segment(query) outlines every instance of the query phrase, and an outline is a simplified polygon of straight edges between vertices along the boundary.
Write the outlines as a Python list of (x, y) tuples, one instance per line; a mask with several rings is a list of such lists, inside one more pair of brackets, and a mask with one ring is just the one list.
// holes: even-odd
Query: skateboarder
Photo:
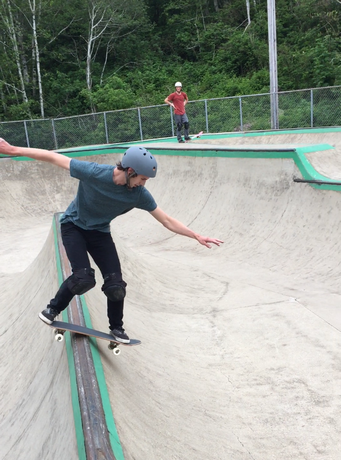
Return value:
[(137, 207), (148, 212), (170, 231), (195, 239), (201, 244), (209, 248), (211, 244), (220, 245), (221, 240), (200, 235), (168, 215), (158, 207), (152, 195), (144, 186), (149, 178), (155, 178), (157, 171), (157, 163), (153, 155), (142, 146), (134, 146), (127, 149), (117, 166), (99, 164), (70, 158), (57, 152), (41, 149), (12, 146), (0, 137), (0, 153), (16, 156), (25, 156), (40, 161), (48, 162), (70, 171), (70, 176), (79, 180), (78, 190), (76, 196), (64, 213), (61, 220), (61, 231), (63, 243), (72, 268), (72, 275), (62, 283), (55, 296), (39, 315), (40, 319), (49, 324), (66, 308), (74, 296), (83, 294), (95, 286), (95, 271), (90, 265), (88, 252), (100, 270), (104, 281), (101, 289), (107, 298), (107, 312), (111, 335), (118, 341), (128, 344), (130, 340), (123, 327), (123, 309), (127, 283), (123, 280), (120, 262), (110, 231), (110, 222), (115, 218)]
[[(188, 97), (186, 93), (182, 91), (182, 82), (175, 82), (175, 89), (176, 91), (172, 93), (165, 99), (165, 103), (173, 107), (174, 109), (174, 113), (175, 121), (177, 128), (176, 135), (177, 133), (177, 139), (179, 143), (182, 143), (190, 140), (189, 133), (189, 123), (185, 108), (185, 107), (188, 102)], [(182, 135), (182, 126), (184, 126), (184, 134), (185, 140), (183, 140)]]

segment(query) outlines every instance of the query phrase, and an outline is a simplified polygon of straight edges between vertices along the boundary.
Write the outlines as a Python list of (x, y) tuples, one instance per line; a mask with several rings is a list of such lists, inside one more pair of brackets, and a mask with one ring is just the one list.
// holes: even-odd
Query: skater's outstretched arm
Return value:
[(175, 233), (189, 237), (197, 240), (201, 244), (209, 248), (211, 247), (211, 243), (219, 246), (224, 241), (214, 238), (207, 237), (199, 234), (193, 231), (184, 225), (184, 224), (168, 215), (158, 207), (154, 210), (149, 213), (165, 227), (169, 230)]
[(40, 161), (45, 161), (68, 170), (70, 169), (70, 163), (71, 159), (63, 155), (56, 152), (43, 149), (13, 146), (6, 141), (0, 137), (0, 153), (7, 155), (16, 156), (24, 156)]

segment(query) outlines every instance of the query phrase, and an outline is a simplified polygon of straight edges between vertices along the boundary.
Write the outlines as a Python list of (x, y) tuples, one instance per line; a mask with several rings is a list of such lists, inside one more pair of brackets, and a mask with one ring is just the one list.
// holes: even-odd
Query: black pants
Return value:
[[(91, 268), (88, 253), (89, 253), (100, 270), (103, 278), (108, 274), (115, 273), (121, 275), (121, 267), (118, 255), (111, 234), (94, 230), (85, 230), (71, 223), (61, 224), (62, 240), (73, 272), (86, 268)], [(123, 316), (124, 300), (116, 301), (112, 301), (107, 298), (107, 313), (109, 320), (109, 327), (112, 329), (123, 325)], [(54, 299), (50, 301), (50, 307), (60, 312), (66, 308), (74, 296), (68, 287), (68, 278), (61, 285)]]
[(186, 114), (182, 115), (179, 115), (175, 114), (174, 117), (175, 117), (175, 121), (177, 128), (176, 132), (177, 138), (178, 141), (182, 140), (182, 126), (184, 126), (184, 135), (185, 139), (188, 139), (189, 137), (188, 118)]

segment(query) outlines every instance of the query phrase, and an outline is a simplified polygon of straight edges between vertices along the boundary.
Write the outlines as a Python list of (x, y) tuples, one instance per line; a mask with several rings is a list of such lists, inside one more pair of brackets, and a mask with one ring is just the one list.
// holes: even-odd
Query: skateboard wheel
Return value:
[(56, 330), (55, 331), (55, 340), (58, 342), (62, 342), (64, 339), (64, 333), (60, 331)]
[(114, 355), (119, 355), (121, 351), (118, 346), (118, 344), (111, 342), (110, 344), (109, 342), (108, 349), (112, 351)]

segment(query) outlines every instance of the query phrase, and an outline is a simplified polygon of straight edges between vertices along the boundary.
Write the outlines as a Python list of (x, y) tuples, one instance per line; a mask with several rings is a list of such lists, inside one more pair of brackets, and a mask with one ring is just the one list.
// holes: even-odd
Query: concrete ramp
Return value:
[[(341, 322), (339, 285), (340, 273), (340, 241), (339, 237), (341, 196), (337, 192), (319, 191), (292, 182), (293, 174), (299, 174), (292, 160), (217, 159), (161, 157), (160, 162), (160, 180), (148, 183), (162, 208), (200, 232), (225, 239), (224, 247), (207, 250), (186, 239), (171, 235), (142, 212), (117, 220), (113, 227), (118, 243), (129, 288), (126, 311), (126, 326), (131, 336), (142, 339), (143, 346), (124, 354), (121, 360), (104, 359), (104, 364), (114, 411), (122, 441), (127, 450), (127, 458), (213, 459), (337, 459), (339, 455), (341, 419), (339, 412), (339, 386), (341, 382), (340, 335)], [(104, 328), (102, 295), (99, 287), (87, 296), (94, 324)], [(116, 384), (118, 375), (124, 384)]]
[[(223, 239), (226, 243), (220, 248), (206, 249), (192, 240), (171, 234), (146, 213), (136, 210), (117, 219), (112, 226), (128, 287), (124, 325), (129, 335), (142, 340), (141, 347), (123, 349), (120, 357), (114, 357), (102, 342), (98, 342), (116, 425), (126, 460), (202, 460), (206, 459), (261, 460), (338, 460), (341, 446), (340, 436), (341, 426), (340, 403), (341, 373), (340, 342), (341, 316), (340, 311), (341, 195), (338, 191), (321, 190), (292, 182), (300, 173), (292, 159), (259, 159), (160, 155), (158, 177), (147, 184), (162, 209), (200, 233)], [(15, 266), (21, 265), (16, 244), (23, 215), (31, 236), (38, 232), (39, 242), (29, 236), (37, 254), (20, 274), (11, 272), (10, 259), (2, 248), (1, 260), (7, 259), (8, 271), (2, 263), (0, 283), (4, 294), (0, 302), (2, 350), (7, 350), (0, 384), (3, 394), (9, 394), (1, 404), (1, 440), (6, 442), (5, 458), (20, 458), (26, 447), (26, 439), (35, 440), (30, 459), (55, 458), (61, 454), (76, 459), (76, 452), (65, 349), (51, 339), (51, 330), (39, 324), (36, 315), (56, 289), (52, 236), (48, 232), (50, 205), (54, 212), (62, 210), (70, 199), (75, 181), (49, 166), (6, 160), (12, 180), (1, 192), (12, 204), (5, 210), (12, 236), (1, 225), (0, 234), (12, 241)], [(98, 286), (85, 296), (94, 328), (107, 330), (105, 300), (101, 291), (101, 278), (97, 269)], [(40, 194), (29, 200), (36, 183), (35, 174), (43, 180), (49, 173), (49, 196), (40, 186)], [(116, 155), (97, 157), (97, 161), (116, 162)], [(21, 190), (26, 190), (27, 206), (32, 205), (29, 212), (22, 204)], [(23, 332), (30, 348), (24, 348), (17, 331)], [(64, 409), (55, 416), (50, 407)], [(47, 440), (47, 432), (54, 431), (54, 437)]]
[[(56, 459), (61, 458), (78, 459), (75, 429), (71, 401), (70, 380), (65, 348), (59, 346), (54, 340), (50, 329), (42, 325), (37, 316), (39, 309), (53, 294), (57, 287), (57, 278), (53, 234), (49, 233), (43, 248), (34, 261), (27, 269), (19, 273), (0, 276), (1, 295), (0, 306), (0, 332), (1, 366), (0, 380), (1, 396), (0, 408), (1, 417), (0, 421), (1, 459)], [(21, 238), (18, 232), (17, 238)]]

